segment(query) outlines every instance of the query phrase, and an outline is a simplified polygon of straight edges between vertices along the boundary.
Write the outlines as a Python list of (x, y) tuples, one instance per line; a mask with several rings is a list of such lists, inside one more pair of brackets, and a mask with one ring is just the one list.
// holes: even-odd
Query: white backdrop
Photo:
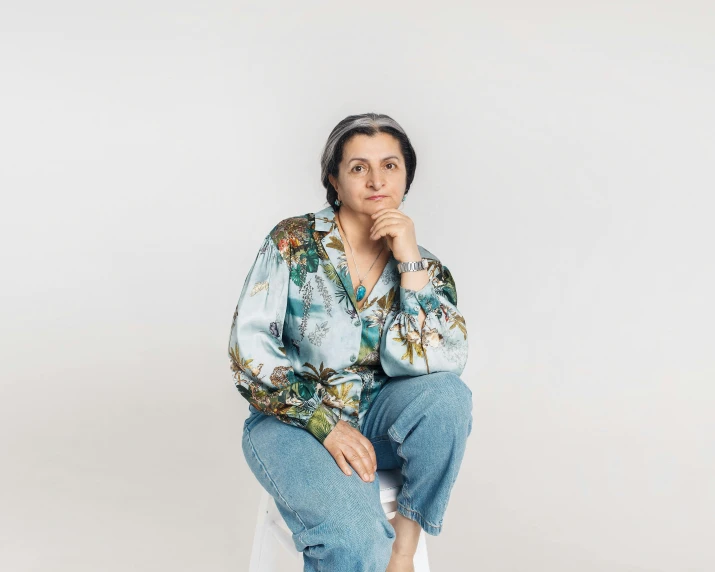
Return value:
[(715, 556), (705, 548), (715, 526), (715, 370), (713, 232), (715, 135), (715, 5), (710, 1), (505, 2), (237, 2), (215, 1), (28, 2), (0, 7), (0, 247), (1, 251), (0, 568), (4, 571), (246, 571), (260, 488), (241, 454), (240, 435), (248, 405), (233, 387), (226, 350), (231, 319), (244, 279), (265, 234), (280, 219), (325, 207), (318, 156), (331, 128), (346, 115), (371, 111), (390, 114), (406, 128), (418, 152), (417, 175), (404, 211), (414, 219), (419, 241), (451, 267), (470, 334), (470, 358), (464, 377), (474, 392), (474, 428), (441, 536), (427, 539), (433, 569), (496, 572), (703, 572), (715, 569)]

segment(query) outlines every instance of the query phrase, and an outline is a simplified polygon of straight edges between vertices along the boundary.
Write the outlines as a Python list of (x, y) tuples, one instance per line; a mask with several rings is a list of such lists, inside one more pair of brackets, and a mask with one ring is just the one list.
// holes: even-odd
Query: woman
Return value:
[[(271, 494), (292, 532), (296, 548), (304, 553), (305, 571), (410, 571), (421, 528), (434, 536), (441, 532), (443, 515), (471, 432), (471, 392), (460, 378), (468, 356), (465, 320), (457, 308), (457, 293), (451, 273), (432, 253), (417, 244), (413, 221), (399, 209), (415, 176), (416, 154), (404, 130), (387, 115), (366, 114), (347, 117), (333, 129), (322, 155), (322, 179), (329, 206), (320, 211), (286, 219), (277, 224), (265, 238), (246, 279), (233, 318), (228, 348), (237, 388), (249, 402), (250, 414), (244, 425), (243, 449), (247, 462), (263, 487)], [(381, 506), (375, 470), (401, 468), (403, 484), (396, 517), (388, 522)]]

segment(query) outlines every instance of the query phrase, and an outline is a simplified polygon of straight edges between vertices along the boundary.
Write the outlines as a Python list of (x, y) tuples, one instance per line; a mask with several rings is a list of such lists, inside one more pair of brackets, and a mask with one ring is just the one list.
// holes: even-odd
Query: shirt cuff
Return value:
[(415, 316), (419, 314), (420, 307), (424, 310), (425, 314), (438, 310), (441, 305), (437, 296), (431, 278), (424, 287), (417, 291), (400, 286), (400, 303), (402, 312)]
[(321, 403), (314, 411), (307, 423), (305, 428), (323, 444), (324, 441), (340, 419), (338, 415), (329, 407)]

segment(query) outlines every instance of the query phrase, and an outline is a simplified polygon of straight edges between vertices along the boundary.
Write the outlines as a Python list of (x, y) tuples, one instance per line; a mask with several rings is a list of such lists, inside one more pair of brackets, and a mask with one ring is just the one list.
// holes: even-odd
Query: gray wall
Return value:
[(279, 219), (323, 208), (318, 162), (321, 146), (334, 124), (348, 114), (373, 111), (391, 114), (410, 132), (420, 161), (405, 211), (415, 222), (419, 242), (445, 261), (454, 274), (470, 333), (470, 360), (464, 375), (475, 395), (474, 429), (441, 536), (428, 541), (433, 570), (580, 572), (713, 571), (713, 551), (706, 552), (706, 533), (715, 529), (715, 421), (713, 162), (715, 155), (715, 10), (712, 2), (367, 2), (20, 2), (0, 8), (0, 231), (2, 314), (0, 376), (0, 569), (10, 571), (246, 571), (260, 488), (241, 456), (240, 435), (247, 404), (233, 386), (226, 349), (233, 308), (262, 238)]

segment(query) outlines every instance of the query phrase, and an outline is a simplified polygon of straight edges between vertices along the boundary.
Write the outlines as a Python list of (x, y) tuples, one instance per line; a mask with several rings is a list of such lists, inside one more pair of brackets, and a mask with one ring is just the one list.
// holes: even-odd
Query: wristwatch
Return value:
[(397, 264), (398, 273), (419, 271), (428, 269), (428, 263), (427, 259), (423, 258), (421, 260), (416, 262), (412, 261), (406, 262), (401, 262)]

